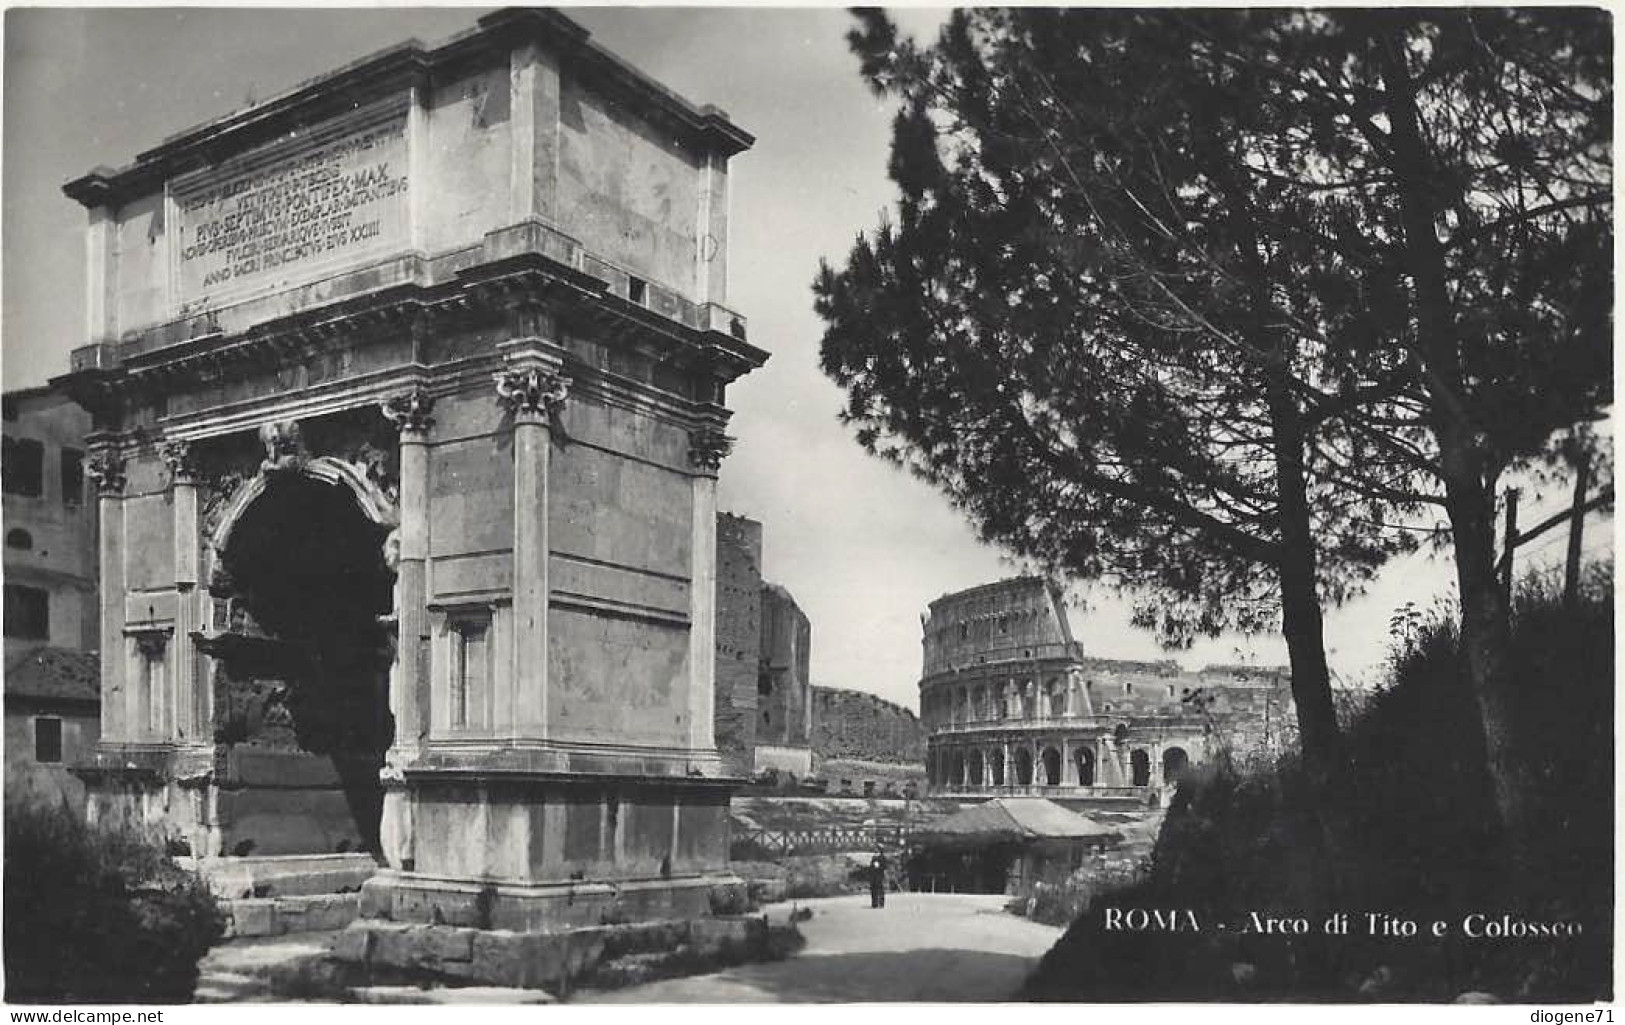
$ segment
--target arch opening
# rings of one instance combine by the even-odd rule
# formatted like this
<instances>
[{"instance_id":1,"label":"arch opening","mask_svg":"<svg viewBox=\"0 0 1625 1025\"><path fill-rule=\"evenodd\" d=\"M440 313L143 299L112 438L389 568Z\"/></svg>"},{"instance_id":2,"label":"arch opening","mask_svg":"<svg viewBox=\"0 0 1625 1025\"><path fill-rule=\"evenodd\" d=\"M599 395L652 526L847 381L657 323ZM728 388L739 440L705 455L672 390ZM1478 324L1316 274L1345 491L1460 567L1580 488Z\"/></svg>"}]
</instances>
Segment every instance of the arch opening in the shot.
<instances>
[{"instance_id":1,"label":"arch opening","mask_svg":"<svg viewBox=\"0 0 1625 1025\"><path fill-rule=\"evenodd\" d=\"M1132 779L1132 785L1137 787L1148 786L1150 782L1150 759L1148 753L1143 749L1136 749L1131 752L1130 758Z\"/></svg>"},{"instance_id":2,"label":"arch opening","mask_svg":"<svg viewBox=\"0 0 1625 1025\"><path fill-rule=\"evenodd\" d=\"M988 762L990 770L990 779L993 786L1004 786L1006 776L1004 759L1001 752L995 751L989 755Z\"/></svg>"},{"instance_id":3,"label":"arch opening","mask_svg":"<svg viewBox=\"0 0 1625 1025\"><path fill-rule=\"evenodd\" d=\"M1015 762L1016 783L1023 786L1031 785L1033 781L1034 764L1032 753L1024 747L1016 749Z\"/></svg>"},{"instance_id":4,"label":"arch opening","mask_svg":"<svg viewBox=\"0 0 1625 1025\"><path fill-rule=\"evenodd\" d=\"M1062 760L1060 752L1052 747L1046 747L1042 753L1042 763L1044 775L1044 781L1047 785L1054 786L1060 785L1062 781L1061 776Z\"/></svg>"},{"instance_id":5,"label":"arch opening","mask_svg":"<svg viewBox=\"0 0 1625 1025\"><path fill-rule=\"evenodd\" d=\"M1188 753L1181 747L1175 746L1165 750L1162 760L1163 764L1163 777L1165 783L1176 785L1182 781L1188 771L1190 761Z\"/></svg>"},{"instance_id":6,"label":"arch opening","mask_svg":"<svg viewBox=\"0 0 1625 1025\"><path fill-rule=\"evenodd\" d=\"M968 773L968 781L970 785L981 786L984 782L984 760L980 751L972 750L968 757L967 769Z\"/></svg>"},{"instance_id":7,"label":"arch opening","mask_svg":"<svg viewBox=\"0 0 1625 1025\"><path fill-rule=\"evenodd\" d=\"M288 854L378 849L383 794L378 775L395 729L388 707L388 676L395 655L393 638L384 618L392 611L394 574L383 553L388 526L369 515L364 499L342 483L296 472L263 475L224 532L209 592L223 607L226 630L199 647L216 659L214 741L233 749L236 796L222 850L237 853Z\"/></svg>"},{"instance_id":8,"label":"arch opening","mask_svg":"<svg viewBox=\"0 0 1625 1025\"><path fill-rule=\"evenodd\" d=\"M1078 784L1082 786L1093 786L1095 781L1095 765L1093 753L1086 747L1079 746L1075 751L1074 755Z\"/></svg>"}]
</instances>

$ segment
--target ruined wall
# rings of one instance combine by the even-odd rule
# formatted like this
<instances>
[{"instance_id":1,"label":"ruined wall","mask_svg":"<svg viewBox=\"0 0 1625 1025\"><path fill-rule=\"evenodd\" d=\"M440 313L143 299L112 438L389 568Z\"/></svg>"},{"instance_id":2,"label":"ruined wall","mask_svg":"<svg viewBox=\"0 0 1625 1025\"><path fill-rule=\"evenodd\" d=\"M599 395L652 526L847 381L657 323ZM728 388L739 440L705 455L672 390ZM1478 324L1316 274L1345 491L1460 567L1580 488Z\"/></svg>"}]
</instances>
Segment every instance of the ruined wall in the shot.
<instances>
[{"instance_id":1,"label":"ruined wall","mask_svg":"<svg viewBox=\"0 0 1625 1025\"><path fill-rule=\"evenodd\" d=\"M714 724L716 743L727 771L748 776L754 769L753 750L756 742L757 682L760 661L762 524L744 517L723 513L717 517L717 614Z\"/></svg>"},{"instance_id":2,"label":"ruined wall","mask_svg":"<svg viewBox=\"0 0 1625 1025\"><path fill-rule=\"evenodd\" d=\"M836 758L860 759L879 762L921 764L925 758L925 727L911 710L866 692L818 686L813 688L813 750L818 761Z\"/></svg>"},{"instance_id":3,"label":"ruined wall","mask_svg":"<svg viewBox=\"0 0 1625 1025\"><path fill-rule=\"evenodd\" d=\"M810 662L811 628L810 621L787 590L776 584L764 583L761 594L761 672L758 682L758 711L756 731L758 743L785 746L803 746L810 742L812 708L811 703Z\"/></svg>"},{"instance_id":4,"label":"ruined wall","mask_svg":"<svg viewBox=\"0 0 1625 1025\"><path fill-rule=\"evenodd\" d=\"M924 675L975 665L1014 659L1038 659L1067 655L1073 640L1058 596L1046 581L1032 576L986 585L940 598L932 602L922 630Z\"/></svg>"}]
</instances>

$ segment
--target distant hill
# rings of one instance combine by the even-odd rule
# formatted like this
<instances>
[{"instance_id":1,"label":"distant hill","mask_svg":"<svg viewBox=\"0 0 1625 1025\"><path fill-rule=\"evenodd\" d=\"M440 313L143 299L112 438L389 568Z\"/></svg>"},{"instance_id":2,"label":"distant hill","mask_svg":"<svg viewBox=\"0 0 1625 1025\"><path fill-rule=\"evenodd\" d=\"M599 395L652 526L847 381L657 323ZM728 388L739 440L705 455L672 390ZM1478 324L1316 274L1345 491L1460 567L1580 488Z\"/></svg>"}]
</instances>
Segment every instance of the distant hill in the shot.
<instances>
[{"instance_id":1,"label":"distant hill","mask_svg":"<svg viewBox=\"0 0 1625 1025\"><path fill-rule=\"evenodd\" d=\"M844 689L815 686L812 743L815 759L852 759L923 766L926 747L925 730L915 713L908 709L868 693Z\"/></svg>"}]
</instances>

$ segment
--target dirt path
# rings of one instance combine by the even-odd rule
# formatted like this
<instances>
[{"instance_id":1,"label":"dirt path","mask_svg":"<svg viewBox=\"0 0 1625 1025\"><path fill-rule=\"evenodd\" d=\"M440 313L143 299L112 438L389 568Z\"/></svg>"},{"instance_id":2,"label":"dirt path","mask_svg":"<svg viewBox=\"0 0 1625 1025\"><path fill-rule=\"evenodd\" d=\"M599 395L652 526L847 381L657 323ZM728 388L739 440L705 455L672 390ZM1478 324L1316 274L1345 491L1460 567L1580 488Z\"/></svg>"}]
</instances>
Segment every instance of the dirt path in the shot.
<instances>
[{"instance_id":1,"label":"dirt path","mask_svg":"<svg viewBox=\"0 0 1625 1025\"><path fill-rule=\"evenodd\" d=\"M571 1003L855 1002L914 1001L918 1002L1007 1001L1037 960L1059 937L1061 930L1020 919L1001 911L1005 898L996 896L893 894L884 909L870 909L867 895L816 899L798 903L814 911L814 918L799 924L808 941L803 951L783 962L741 966L710 975L664 981L610 993L580 993ZM775 922L789 914L789 903L770 909Z\"/></svg>"}]
</instances>

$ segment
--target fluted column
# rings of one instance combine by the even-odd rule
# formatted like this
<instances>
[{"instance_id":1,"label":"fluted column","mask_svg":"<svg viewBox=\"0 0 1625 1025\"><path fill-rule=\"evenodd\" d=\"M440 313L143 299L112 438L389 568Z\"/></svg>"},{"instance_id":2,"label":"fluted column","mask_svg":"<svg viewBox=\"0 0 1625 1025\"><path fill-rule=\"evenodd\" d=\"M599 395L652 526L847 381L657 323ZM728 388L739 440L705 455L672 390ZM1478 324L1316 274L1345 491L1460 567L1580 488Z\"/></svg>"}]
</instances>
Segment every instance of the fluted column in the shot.
<instances>
[{"instance_id":1,"label":"fluted column","mask_svg":"<svg viewBox=\"0 0 1625 1025\"><path fill-rule=\"evenodd\" d=\"M429 547L428 436L434 421L431 412L434 400L420 388L387 398L381 405L381 412L398 430L399 456L399 523L395 537L396 579L395 599L397 650L391 676L389 703L395 722L392 763L401 764L414 758L429 730L429 699L425 651L429 638L426 607L427 565Z\"/></svg>"},{"instance_id":2,"label":"fluted column","mask_svg":"<svg viewBox=\"0 0 1625 1025\"><path fill-rule=\"evenodd\" d=\"M200 695L198 661L192 634L201 628L200 594L199 481L194 446L190 441L177 440L164 443L160 454L170 470L176 599L174 633L169 653L172 669L168 683L172 697L168 703L173 713L170 728L175 739L182 743L201 743L211 739L204 718L205 706Z\"/></svg>"},{"instance_id":3,"label":"fluted column","mask_svg":"<svg viewBox=\"0 0 1625 1025\"><path fill-rule=\"evenodd\" d=\"M561 373L562 362L556 355L528 346L506 356L507 365L495 378L498 397L510 412L513 423L513 561L512 596L513 618L511 664L514 689L510 723L493 725L514 739L545 739L548 732L548 709L549 493L550 427L565 402L571 380Z\"/></svg>"},{"instance_id":4,"label":"fluted column","mask_svg":"<svg viewBox=\"0 0 1625 1025\"><path fill-rule=\"evenodd\" d=\"M714 750L715 652L716 616L716 486L721 462L731 450L734 441L713 424L690 432L689 460L695 472L692 478L693 499L691 555L691 596L689 664L689 747L699 753Z\"/></svg>"},{"instance_id":5,"label":"fluted column","mask_svg":"<svg viewBox=\"0 0 1625 1025\"><path fill-rule=\"evenodd\" d=\"M132 739L133 727L128 706L124 627L125 580L123 494L125 480L124 461L114 442L102 442L94 448L85 470L97 485L99 519L100 613L101 737L105 742Z\"/></svg>"},{"instance_id":6,"label":"fluted column","mask_svg":"<svg viewBox=\"0 0 1625 1025\"><path fill-rule=\"evenodd\" d=\"M398 431L399 493L398 525L391 546L396 569L395 602L396 657L391 668L388 702L394 721L394 736L379 776L384 789L380 834L383 855L390 867L399 869L415 863L415 816L411 798L404 785L404 767L416 758L429 731L431 701L428 675L427 564L429 545L428 436L432 424L432 398L420 388L385 398L379 411Z\"/></svg>"}]
</instances>

